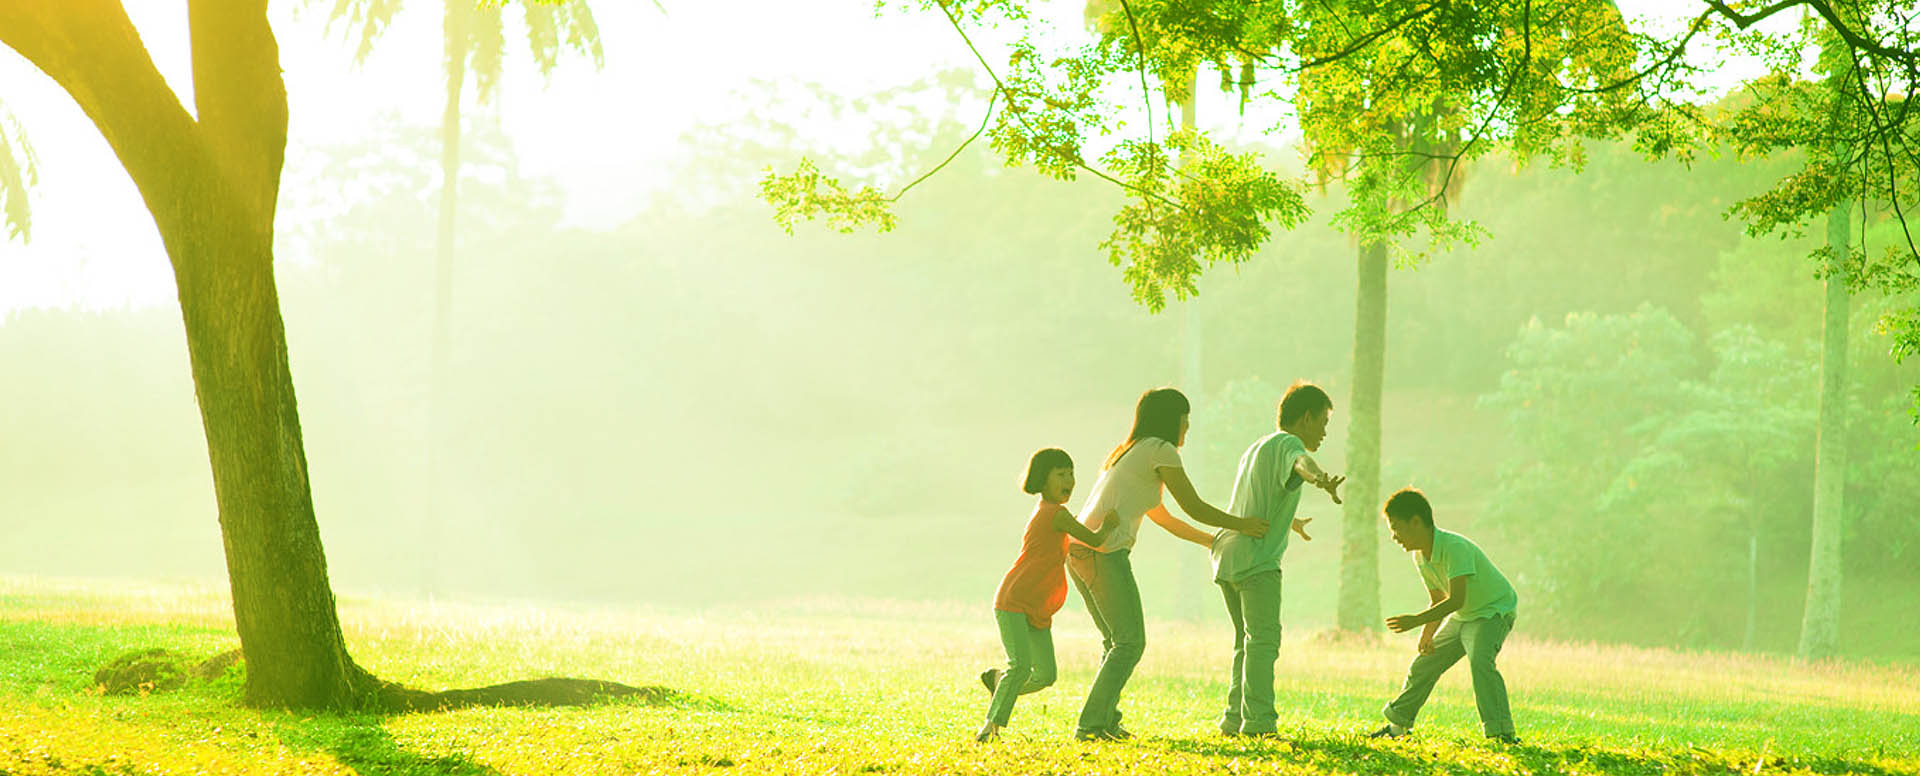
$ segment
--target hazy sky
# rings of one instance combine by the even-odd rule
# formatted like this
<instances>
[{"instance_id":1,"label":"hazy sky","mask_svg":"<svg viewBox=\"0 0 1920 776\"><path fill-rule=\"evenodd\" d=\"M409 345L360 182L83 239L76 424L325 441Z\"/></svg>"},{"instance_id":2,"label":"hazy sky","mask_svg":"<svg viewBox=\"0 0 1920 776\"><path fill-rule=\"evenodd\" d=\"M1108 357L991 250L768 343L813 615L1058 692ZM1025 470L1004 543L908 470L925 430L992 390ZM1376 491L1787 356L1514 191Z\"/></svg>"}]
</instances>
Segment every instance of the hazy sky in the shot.
<instances>
[{"instance_id":1,"label":"hazy sky","mask_svg":"<svg viewBox=\"0 0 1920 776\"><path fill-rule=\"evenodd\" d=\"M606 67L601 73L575 58L544 82L509 38L509 69L491 108L468 111L475 121L497 120L513 142L525 174L555 178L566 194L569 219L578 226L611 227L630 218L649 193L665 185L683 133L696 126L720 124L754 109L737 91L755 79L815 82L834 92L859 93L915 81L944 68L973 66L972 56L944 22L934 14L891 10L876 18L872 0L735 0L665 1L665 15L647 1L593 2L605 43ZM0 47L0 105L23 123L39 159L40 182L33 192L33 243L0 242L0 312L28 306L110 306L172 303L172 279L154 225L107 145L64 91L12 52ZM276 2L272 10L291 102L290 158L303 149L348 142L385 114L412 126L436 127L442 106L438 4L415 0L391 27L379 51L363 66L352 65L353 44L326 31L325 3ZM184 0L125 0L157 64L190 107L191 99ZM1040 16L1066 32L1065 45L1080 44L1080 0L1043 0ZM780 118L817 135L824 145L848 131L802 115ZM1621 2L1628 14L1673 17L1672 4L1661 0ZM1231 116L1232 112L1202 109L1202 119ZM1004 56L982 39L990 63Z\"/></svg>"}]
</instances>

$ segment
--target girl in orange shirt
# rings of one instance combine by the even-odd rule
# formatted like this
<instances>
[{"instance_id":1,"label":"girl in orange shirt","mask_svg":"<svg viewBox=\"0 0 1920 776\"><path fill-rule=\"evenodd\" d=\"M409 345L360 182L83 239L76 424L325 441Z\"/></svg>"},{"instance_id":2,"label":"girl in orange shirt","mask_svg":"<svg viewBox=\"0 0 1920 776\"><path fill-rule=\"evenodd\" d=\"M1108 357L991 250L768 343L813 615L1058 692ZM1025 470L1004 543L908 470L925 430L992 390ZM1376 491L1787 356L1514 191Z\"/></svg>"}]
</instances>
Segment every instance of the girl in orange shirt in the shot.
<instances>
[{"instance_id":1,"label":"girl in orange shirt","mask_svg":"<svg viewBox=\"0 0 1920 776\"><path fill-rule=\"evenodd\" d=\"M1036 451L1029 464L1023 485L1024 492L1040 496L1025 530L1021 553L1000 584L994 601L995 616L1008 658L1007 668L990 668L979 676L992 696L987 720L975 738L981 742L991 741L1008 722L1016 697L1052 685L1057 673L1050 628L1052 615L1063 606L1068 589L1064 566L1069 536L1091 545L1099 545L1121 520L1105 519L1099 531L1088 530L1064 505L1074 486L1073 462L1067 453L1054 447Z\"/></svg>"}]
</instances>

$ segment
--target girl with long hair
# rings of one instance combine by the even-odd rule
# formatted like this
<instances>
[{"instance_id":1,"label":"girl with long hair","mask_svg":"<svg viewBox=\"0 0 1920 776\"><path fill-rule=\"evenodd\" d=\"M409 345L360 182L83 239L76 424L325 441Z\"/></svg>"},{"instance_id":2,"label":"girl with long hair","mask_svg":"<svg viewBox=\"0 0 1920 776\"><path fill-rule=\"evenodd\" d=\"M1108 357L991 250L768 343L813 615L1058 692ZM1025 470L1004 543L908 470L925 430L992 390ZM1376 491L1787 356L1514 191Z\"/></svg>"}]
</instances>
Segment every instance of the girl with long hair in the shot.
<instances>
[{"instance_id":1,"label":"girl with long hair","mask_svg":"<svg viewBox=\"0 0 1920 776\"><path fill-rule=\"evenodd\" d=\"M1107 459L1079 518L1089 530L1111 532L1099 543L1074 543L1069 550L1066 569L1103 636L1103 660L1076 723L1075 738L1082 740L1120 740L1131 736L1119 723L1118 698L1145 649L1144 614L1129 556L1144 518L1149 518L1173 535L1208 548L1214 536L1172 515L1162 505L1162 493L1170 493L1183 511L1197 522L1258 537L1268 530L1267 522L1226 513L1200 498L1185 471L1178 452L1190 425L1190 404L1184 395L1172 387L1147 390L1137 402L1132 431Z\"/></svg>"}]
</instances>

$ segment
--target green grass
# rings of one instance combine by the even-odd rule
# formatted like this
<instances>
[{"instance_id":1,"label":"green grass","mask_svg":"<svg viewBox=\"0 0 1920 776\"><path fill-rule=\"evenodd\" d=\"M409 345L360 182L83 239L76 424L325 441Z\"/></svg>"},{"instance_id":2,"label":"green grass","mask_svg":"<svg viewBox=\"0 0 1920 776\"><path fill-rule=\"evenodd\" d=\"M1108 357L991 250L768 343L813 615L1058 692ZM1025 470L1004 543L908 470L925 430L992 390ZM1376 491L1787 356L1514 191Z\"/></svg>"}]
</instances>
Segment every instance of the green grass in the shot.
<instances>
[{"instance_id":1,"label":"green grass","mask_svg":"<svg viewBox=\"0 0 1920 776\"><path fill-rule=\"evenodd\" d=\"M1377 742L1359 736L1378 724L1377 707L1395 691L1412 648L1409 640L1354 647L1290 631L1277 669L1284 741L1268 743L1225 738L1212 731L1229 654L1224 623L1150 623L1147 655L1121 703L1137 739L1114 745L1066 740L1099 648L1084 615L1063 612L1055 628L1062 669L1059 685L1023 699L1003 740L983 747L970 741L987 701L974 676L998 657L992 619L976 606L804 600L777 607L692 610L429 603L345 598L340 611L355 658L383 677L432 690L559 674L670 686L684 694L670 705L616 703L581 709L482 709L394 716L320 716L239 709L237 683L226 681L148 697L106 697L90 691L91 671L124 651L155 646L206 656L238 645L218 587L0 578L0 774L294 773L376 774L789 773L1064 773L1121 772L1525 774L1920 773L1920 672L1911 667L1859 664L1803 665L1777 658L1539 642L1526 639L1524 618L1502 658L1524 744L1513 748L1482 742L1463 668L1442 681L1412 741Z\"/></svg>"}]
</instances>

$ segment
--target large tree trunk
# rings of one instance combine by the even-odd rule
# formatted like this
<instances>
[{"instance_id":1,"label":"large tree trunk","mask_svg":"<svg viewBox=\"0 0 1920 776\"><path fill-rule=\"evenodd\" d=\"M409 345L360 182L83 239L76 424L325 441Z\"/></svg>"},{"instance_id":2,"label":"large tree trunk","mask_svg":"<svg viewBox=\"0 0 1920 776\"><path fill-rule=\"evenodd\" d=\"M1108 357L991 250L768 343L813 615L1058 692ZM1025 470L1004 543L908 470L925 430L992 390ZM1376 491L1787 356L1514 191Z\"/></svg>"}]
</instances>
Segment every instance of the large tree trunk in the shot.
<instances>
[{"instance_id":1,"label":"large tree trunk","mask_svg":"<svg viewBox=\"0 0 1920 776\"><path fill-rule=\"evenodd\" d=\"M189 116L157 71L123 8L113 0L72 0L57 4L29 0L0 0L0 38L61 84L95 123L135 182L156 222L175 273L196 391L208 445L238 632L248 665L246 700L259 706L347 708L377 689L377 682L354 663L344 647L314 512L273 273L272 234L287 128L286 96L264 0L193 0L188 4L197 117Z\"/></svg>"},{"instance_id":2,"label":"large tree trunk","mask_svg":"<svg viewBox=\"0 0 1920 776\"><path fill-rule=\"evenodd\" d=\"M1387 305L1387 245L1381 242L1365 242L1359 248L1352 386L1348 409L1347 476L1343 518L1341 566L1336 621L1341 630L1360 632L1379 629L1378 522L1381 444L1381 415L1384 372Z\"/></svg>"},{"instance_id":3,"label":"large tree trunk","mask_svg":"<svg viewBox=\"0 0 1920 776\"><path fill-rule=\"evenodd\" d=\"M245 225L244 214L187 201L156 207L156 216L176 256L176 275L196 389L209 446L237 627L248 666L246 700L250 705L345 709L359 704L377 684L349 658L338 621L313 506L283 328L272 272L270 233L263 224Z\"/></svg>"},{"instance_id":4,"label":"large tree trunk","mask_svg":"<svg viewBox=\"0 0 1920 776\"><path fill-rule=\"evenodd\" d=\"M556 677L468 690L422 692L379 681L355 663L345 648L315 516L273 269L273 224L287 132L287 100L264 0L189 0L197 117L189 116L155 67L119 0L0 0L0 43L14 49L61 84L96 124L137 186L156 222L175 273L195 387L207 441L238 632L247 666L246 703L259 706L328 709L408 710L483 705L577 705L604 696L640 696L649 703L671 698L672 690Z\"/></svg>"},{"instance_id":5,"label":"large tree trunk","mask_svg":"<svg viewBox=\"0 0 1920 776\"><path fill-rule=\"evenodd\" d=\"M1842 541L1844 514L1846 400L1849 303L1846 271L1837 267L1826 279L1823 341L1811 545L1806 602L1798 653L1803 658L1815 659L1831 657L1836 652L1842 580ZM1850 243L1850 207L1845 200L1835 205L1828 219L1828 246L1842 256Z\"/></svg>"}]
</instances>

